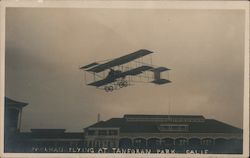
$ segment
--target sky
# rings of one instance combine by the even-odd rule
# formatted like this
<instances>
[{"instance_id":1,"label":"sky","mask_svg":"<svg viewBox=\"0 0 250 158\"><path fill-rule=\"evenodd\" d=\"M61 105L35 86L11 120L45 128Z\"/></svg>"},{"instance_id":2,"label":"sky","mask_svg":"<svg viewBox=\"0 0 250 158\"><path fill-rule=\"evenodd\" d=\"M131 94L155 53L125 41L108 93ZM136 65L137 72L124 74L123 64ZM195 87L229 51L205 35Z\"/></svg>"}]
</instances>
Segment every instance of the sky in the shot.
<instances>
[{"instance_id":1,"label":"sky","mask_svg":"<svg viewBox=\"0 0 250 158\"><path fill-rule=\"evenodd\" d=\"M22 122L22 131L28 131L32 128L64 128L68 131L80 132L84 128L96 122L98 113L100 113L101 119L105 120L115 117L121 117L125 114L156 114L189 115L202 115L206 118L216 119L234 126L242 128L243 122L244 52L244 12L240 10L194 10L162 9L100 9L74 8L70 9L62 8L8 8L6 14L5 95L15 100L30 103L23 109ZM154 52L152 56L153 64L170 68L169 76L172 83L160 86L149 83L141 83L109 93L84 84L83 74L79 67L95 61L111 59L134 52L140 49L147 49Z\"/></svg>"}]
</instances>

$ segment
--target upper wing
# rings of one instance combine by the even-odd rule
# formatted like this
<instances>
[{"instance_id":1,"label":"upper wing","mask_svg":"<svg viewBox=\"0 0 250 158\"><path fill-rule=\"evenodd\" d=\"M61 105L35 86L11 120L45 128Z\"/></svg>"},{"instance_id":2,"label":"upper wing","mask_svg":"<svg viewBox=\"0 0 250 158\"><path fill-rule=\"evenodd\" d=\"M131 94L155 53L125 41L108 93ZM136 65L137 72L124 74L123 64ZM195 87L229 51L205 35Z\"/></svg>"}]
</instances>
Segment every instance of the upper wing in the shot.
<instances>
[{"instance_id":1,"label":"upper wing","mask_svg":"<svg viewBox=\"0 0 250 158\"><path fill-rule=\"evenodd\" d=\"M98 65L98 63L97 62L93 62L93 63L80 67L80 69L85 69Z\"/></svg>"},{"instance_id":2,"label":"upper wing","mask_svg":"<svg viewBox=\"0 0 250 158\"><path fill-rule=\"evenodd\" d=\"M139 50L133 53L120 57L110 61L103 64L101 64L87 70L88 71L96 72L97 73L103 71L112 67L124 64L131 61L139 58L149 54L154 53L150 51L145 49L140 49L142 50Z\"/></svg>"}]
</instances>

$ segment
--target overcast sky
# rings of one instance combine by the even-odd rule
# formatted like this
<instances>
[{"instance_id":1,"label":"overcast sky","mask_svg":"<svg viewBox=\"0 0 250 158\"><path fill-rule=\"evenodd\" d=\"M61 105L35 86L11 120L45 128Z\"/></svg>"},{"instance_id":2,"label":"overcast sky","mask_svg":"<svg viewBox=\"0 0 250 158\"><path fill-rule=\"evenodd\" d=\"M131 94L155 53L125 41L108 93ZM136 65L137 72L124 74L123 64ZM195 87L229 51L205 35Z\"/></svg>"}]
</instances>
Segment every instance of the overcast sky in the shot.
<instances>
[{"instance_id":1,"label":"overcast sky","mask_svg":"<svg viewBox=\"0 0 250 158\"><path fill-rule=\"evenodd\" d=\"M23 111L22 130L26 131L32 128L65 128L69 131L80 131L85 127L96 122L97 114L101 113L101 119L105 120L114 117L121 117L125 114L150 114L203 115L207 118L216 119L242 128L243 114L244 38L244 12L240 10L187 10L119 9L53 9L7 8L6 26L6 96L19 101L30 103ZM77 68L95 61L118 57L144 48L155 52L152 56L154 64L171 68L170 77L172 83L161 86L150 84L139 84L109 93L97 89L93 87L84 85L83 73Z\"/></svg>"}]
</instances>

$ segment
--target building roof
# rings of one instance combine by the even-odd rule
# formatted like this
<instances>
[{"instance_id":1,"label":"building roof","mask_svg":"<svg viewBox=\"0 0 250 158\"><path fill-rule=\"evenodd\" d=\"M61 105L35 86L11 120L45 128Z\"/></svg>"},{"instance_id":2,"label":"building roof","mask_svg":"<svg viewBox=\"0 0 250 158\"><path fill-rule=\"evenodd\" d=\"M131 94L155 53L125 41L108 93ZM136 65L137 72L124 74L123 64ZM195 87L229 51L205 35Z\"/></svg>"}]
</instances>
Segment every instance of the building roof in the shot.
<instances>
[{"instance_id":1,"label":"building roof","mask_svg":"<svg viewBox=\"0 0 250 158\"><path fill-rule=\"evenodd\" d=\"M5 97L5 106L10 106L19 107L17 108L23 107L29 104L27 103L18 101L11 99L7 97Z\"/></svg>"},{"instance_id":2,"label":"building roof","mask_svg":"<svg viewBox=\"0 0 250 158\"><path fill-rule=\"evenodd\" d=\"M55 133L49 133L45 132L47 133L27 132L21 132L16 134L14 139L20 139L24 140L23 139L27 140L34 139L45 139L43 140L50 139L54 139L52 140L59 139L84 139L84 133L82 132L71 132Z\"/></svg>"},{"instance_id":3,"label":"building roof","mask_svg":"<svg viewBox=\"0 0 250 158\"><path fill-rule=\"evenodd\" d=\"M32 133L57 133L55 134L63 133L67 130L65 129L30 129Z\"/></svg>"},{"instance_id":4,"label":"building roof","mask_svg":"<svg viewBox=\"0 0 250 158\"><path fill-rule=\"evenodd\" d=\"M100 121L86 128L91 128L89 127L94 128L120 128L122 124L123 125L126 121L126 120L122 118L112 118L106 121Z\"/></svg>"},{"instance_id":5,"label":"building roof","mask_svg":"<svg viewBox=\"0 0 250 158\"><path fill-rule=\"evenodd\" d=\"M204 122L205 120L205 118L201 115L140 115L142 114L138 115L133 114L135 115L124 115L124 117L126 120L127 121L132 121L153 122Z\"/></svg>"},{"instance_id":6,"label":"building roof","mask_svg":"<svg viewBox=\"0 0 250 158\"><path fill-rule=\"evenodd\" d=\"M126 114L125 113L124 118L128 119L129 118L199 118L203 119L205 118L201 115L156 115L140 114Z\"/></svg>"},{"instance_id":7,"label":"building roof","mask_svg":"<svg viewBox=\"0 0 250 158\"><path fill-rule=\"evenodd\" d=\"M171 133L174 131L162 131L159 127L163 125L171 126L172 125L179 125L188 126L188 130L186 131L181 131L181 133L185 132L190 133L242 133L242 129L238 128L222 122L212 119L206 119L203 116L201 117L205 120L201 122L170 122L168 121L164 122L150 121L146 119L144 120L146 121L129 121L125 118L127 117L119 118L112 118L106 121L101 121L90 126L85 129L92 128L111 128L115 127L120 129L120 132L129 133ZM179 118L192 117L196 117L194 116L178 115ZM160 115L150 115L150 118L154 118L159 116ZM166 116L161 116L162 117L166 117L169 115L164 115ZM173 132L178 134L178 131ZM144 114L143 117L147 117ZM127 116L129 115L124 115ZM140 116L135 116L138 117Z\"/></svg>"},{"instance_id":8,"label":"building roof","mask_svg":"<svg viewBox=\"0 0 250 158\"><path fill-rule=\"evenodd\" d=\"M66 129L31 129L30 132L23 132L17 133L14 137L14 139L28 139L26 140L35 139L44 139L44 140L48 139L52 140L63 139L84 139L84 133L82 132L66 132L65 133Z\"/></svg>"}]
</instances>

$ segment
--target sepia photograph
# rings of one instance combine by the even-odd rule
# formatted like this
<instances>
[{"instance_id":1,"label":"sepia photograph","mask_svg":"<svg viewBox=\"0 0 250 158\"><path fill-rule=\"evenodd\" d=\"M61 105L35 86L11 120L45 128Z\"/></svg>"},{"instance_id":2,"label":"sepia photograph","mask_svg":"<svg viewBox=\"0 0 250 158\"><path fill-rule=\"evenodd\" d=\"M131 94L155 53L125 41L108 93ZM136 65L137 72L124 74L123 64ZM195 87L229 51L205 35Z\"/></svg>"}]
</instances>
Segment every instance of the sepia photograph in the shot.
<instances>
[{"instance_id":1,"label":"sepia photograph","mask_svg":"<svg viewBox=\"0 0 250 158\"><path fill-rule=\"evenodd\" d=\"M70 7L50 5L33 6L25 5L21 7L7 5L4 9L4 33L4 47L1 51L1 57L3 61L3 94L1 112L3 126L3 154L19 154L69 153L77 155L93 154L144 154L172 156L180 154L205 155L240 155L249 154L247 149L249 137L248 117L248 68L249 64L248 57L249 49L247 45L248 37L248 10L241 5L230 8L222 5L206 7L172 7L165 2L141 3L137 4L132 2L122 3L116 2L114 6L106 4L98 6L88 5Z\"/></svg>"}]
</instances>

